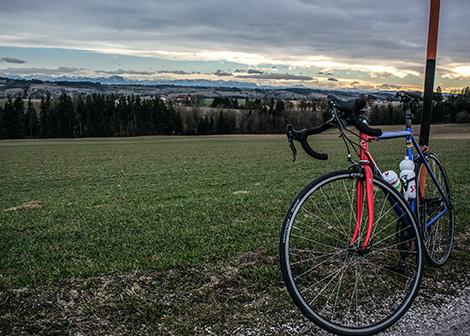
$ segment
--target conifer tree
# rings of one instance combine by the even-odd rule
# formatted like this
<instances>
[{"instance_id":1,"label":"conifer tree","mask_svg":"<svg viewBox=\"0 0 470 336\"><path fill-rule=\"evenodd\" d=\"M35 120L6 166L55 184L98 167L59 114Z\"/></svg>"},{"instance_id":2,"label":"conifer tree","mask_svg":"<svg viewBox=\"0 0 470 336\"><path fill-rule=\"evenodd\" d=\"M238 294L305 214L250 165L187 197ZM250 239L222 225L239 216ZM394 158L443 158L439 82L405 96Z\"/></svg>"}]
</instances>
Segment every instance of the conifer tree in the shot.
<instances>
[{"instance_id":1,"label":"conifer tree","mask_svg":"<svg viewBox=\"0 0 470 336\"><path fill-rule=\"evenodd\" d=\"M27 105L25 116L25 127L24 134L29 138L34 138L38 137L39 133L39 121L36 109L33 104L31 100L31 98L29 98Z\"/></svg>"},{"instance_id":2,"label":"conifer tree","mask_svg":"<svg viewBox=\"0 0 470 336\"><path fill-rule=\"evenodd\" d=\"M3 122L5 131L6 138L11 139L16 139L24 137L23 129L24 115L24 104L21 96L17 96L14 101L10 95L5 103L4 110Z\"/></svg>"},{"instance_id":3,"label":"conifer tree","mask_svg":"<svg viewBox=\"0 0 470 336\"><path fill-rule=\"evenodd\" d=\"M40 119L39 127L40 125L40 137L45 138L51 137L50 130L51 106L51 98L49 93L47 93L46 97L42 97L41 100L39 117Z\"/></svg>"}]
</instances>

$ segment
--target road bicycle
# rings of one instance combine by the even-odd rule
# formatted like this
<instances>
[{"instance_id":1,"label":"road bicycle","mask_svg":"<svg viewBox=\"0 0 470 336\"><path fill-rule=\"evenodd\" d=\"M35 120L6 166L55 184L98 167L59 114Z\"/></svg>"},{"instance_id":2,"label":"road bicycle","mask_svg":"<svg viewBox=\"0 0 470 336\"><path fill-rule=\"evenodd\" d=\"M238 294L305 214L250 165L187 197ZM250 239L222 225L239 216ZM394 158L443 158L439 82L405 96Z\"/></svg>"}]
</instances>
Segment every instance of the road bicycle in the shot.
<instances>
[{"instance_id":1,"label":"road bicycle","mask_svg":"<svg viewBox=\"0 0 470 336\"><path fill-rule=\"evenodd\" d=\"M406 126L404 131L383 131L369 126L362 111L366 104L365 99L341 100L333 96L328 96L331 118L321 126L296 131L291 124L287 126L287 134L295 162L297 152L293 141L298 141L306 153L315 159L326 160L329 156L315 151L307 141L308 137L336 126L347 149L349 165L348 169L325 174L307 185L294 200L285 218L280 237L280 261L282 273L287 289L293 300L304 315L320 327L332 333L343 335L372 335L384 330L399 320L409 308L416 295L421 283L424 260L437 267L442 265L447 261L452 250L455 218L449 181L443 165L436 154L431 153L426 147L420 147L413 134L412 120L418 96L400 91L397 96L403 104ZM406 157L415 167L413 174L405 175L398 187L385 180L382 172L369 150L369 143L404 137L406 144ZM347 126L354 126L357 131L351 129Z\"/></svg>"}]
</instances>

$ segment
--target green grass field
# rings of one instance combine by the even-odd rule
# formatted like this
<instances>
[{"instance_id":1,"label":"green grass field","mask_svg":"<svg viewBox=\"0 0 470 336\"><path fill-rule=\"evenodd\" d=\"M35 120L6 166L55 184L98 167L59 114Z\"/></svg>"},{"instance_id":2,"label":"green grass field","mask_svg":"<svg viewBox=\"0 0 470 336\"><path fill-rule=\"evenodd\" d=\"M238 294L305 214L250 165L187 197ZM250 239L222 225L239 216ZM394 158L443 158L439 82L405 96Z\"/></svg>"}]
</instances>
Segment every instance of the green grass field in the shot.
<instances>
[{"instance_id":1,"label":"green grass field","mask_svg":"<svg viewBox=\"0 0 470 336\"><path fill-rule=\"evenodd\" d=\"M237 262L252 255L253 261L239 274L237 285L274 296L285 295L268 289L282 287L276 259L279 229L291 201L305 184L325 172L347 167L345 150L339 139L328 137L316 140L315 147L330 154L330 161L314 161L299 151L299 160L293 164L285 138L280 136L235 136L231 137L161 137L126 139L47 140L37 141L0 141L0 287L7 291L25 286L45 289L67 279L81 279L112 274L124 275L137 272L142 275L177 271L184 275L187 270L203 270L228 264L236 266ZM443 158L452 183L457 215L457 232L468 231L470 188L468 166L470 162L470 140L433 140L431 148ZM374 144L371 148L382 168L397 170L403 155L403 142L395 141ZM470 260L464 250L457 250L453 259L463 264ZM207 280L198 280L177 278L174 285L194 281L202 284ZM159 309L153 305L148 314L162 316L151 309ZM144 314L143 321L152 324L151 318Z\"/></svg>"}]
</instances>

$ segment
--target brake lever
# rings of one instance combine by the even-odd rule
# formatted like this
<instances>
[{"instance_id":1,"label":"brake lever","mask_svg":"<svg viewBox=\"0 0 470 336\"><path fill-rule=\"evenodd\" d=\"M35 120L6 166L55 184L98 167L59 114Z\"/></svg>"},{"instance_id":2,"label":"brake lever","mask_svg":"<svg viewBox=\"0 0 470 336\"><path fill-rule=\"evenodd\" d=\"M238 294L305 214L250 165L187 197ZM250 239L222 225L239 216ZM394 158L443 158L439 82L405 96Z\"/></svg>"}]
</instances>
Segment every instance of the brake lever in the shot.
<instances>
[{"instance_id":1,"label":"brake lever","mask_svg":"<svg viewBox=\"0 0 470 336\"><path fill-rule=\"evenodd\" d=\"M286 127L286 131L289 145L292 151L293 159L293 161L296 161L297 151L297 150L294 144L294 129L292 125L290 124L289 123Z\"/></svg>"},{"instance_id":2,"label":"brake lever","mask_svg":"<svg viewBox=\"0 0 470 336\"><path fill-rule=\"evenodd\" d=\"M296 162L297 150L295 146L292 138L290 137L288 137L288 139L289 145L292 151L292 155L293 157L292 161Z\"/></svg>"}]
</instances>

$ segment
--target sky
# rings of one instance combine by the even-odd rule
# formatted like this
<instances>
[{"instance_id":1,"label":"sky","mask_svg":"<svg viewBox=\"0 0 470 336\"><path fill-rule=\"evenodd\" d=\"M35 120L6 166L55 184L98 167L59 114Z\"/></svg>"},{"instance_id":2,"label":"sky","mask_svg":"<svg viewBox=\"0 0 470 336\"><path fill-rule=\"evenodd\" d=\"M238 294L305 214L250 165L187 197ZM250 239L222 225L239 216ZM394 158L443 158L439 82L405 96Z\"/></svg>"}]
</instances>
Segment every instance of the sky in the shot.
<instances>
[{"instance_id":1,"label":"sky","mask_svg":"<svg viewBox=\"0 0 470 336\"><path fill-rule=\"evenodd\" d=\"M251 82L263 85L271 85L394 90L392 89L421 89L423 85L429 6L429 0L230 0L141 0L137 1L107 0L0 0L0 76L14 75L107 77L115 75L140 80L202 79ZM470 0L442 0L436 84L448 90L470 86Z\"/></svg>"}]
</instances>

